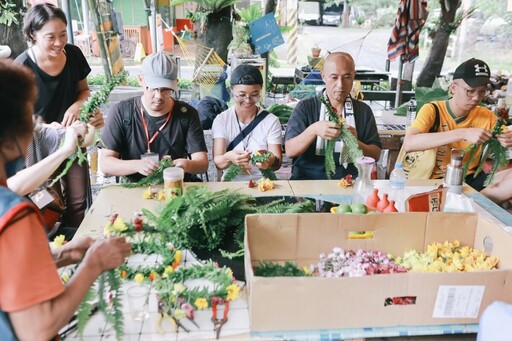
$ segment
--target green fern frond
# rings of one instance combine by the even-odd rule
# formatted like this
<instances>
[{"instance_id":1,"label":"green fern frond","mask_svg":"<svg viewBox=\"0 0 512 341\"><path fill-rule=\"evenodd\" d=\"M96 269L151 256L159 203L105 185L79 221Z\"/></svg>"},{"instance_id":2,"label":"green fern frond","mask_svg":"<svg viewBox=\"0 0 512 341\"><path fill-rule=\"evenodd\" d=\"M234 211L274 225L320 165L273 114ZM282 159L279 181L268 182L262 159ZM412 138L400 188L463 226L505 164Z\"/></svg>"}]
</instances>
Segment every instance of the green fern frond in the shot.
<instances>
[{"instance_id":1,"label":"green fern frond","mask_svg":"<svg viewBox=\"0 0 512 341\"><path fill-rule=\"evenodd\" d=\"M95 290L91 287L87 292L82 302L77 309L77 328L78 334L82 339L83 333L87 324L89 320L93 309L92 302L95 297Z\"/></svg>"}]
</instances>

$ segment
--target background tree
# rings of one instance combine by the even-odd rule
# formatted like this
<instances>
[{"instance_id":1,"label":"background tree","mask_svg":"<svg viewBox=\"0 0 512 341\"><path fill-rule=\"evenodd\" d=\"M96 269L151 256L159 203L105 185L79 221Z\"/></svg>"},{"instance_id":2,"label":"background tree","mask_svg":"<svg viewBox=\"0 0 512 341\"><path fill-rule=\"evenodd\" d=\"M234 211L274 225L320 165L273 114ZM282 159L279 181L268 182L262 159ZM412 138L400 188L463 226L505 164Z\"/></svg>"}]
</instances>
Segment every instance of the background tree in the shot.
<instances>
[{"instance_id":1,"label":"background tree","mask_svg":"<svg viewBox=\"0 0 512 341\"><path fill-rule=\"evenodd\" d=\"M25 8L23 6L23 0L0 0L0 44L9 46L12 52L10 58L15 58L25 50L27 46L22 30L23 24L23 16L25 12Z\"/></svg>"},{"instance_id":2,"label":"background tree","mask_svg":"<svg viewBox=\"0 0 512 341\"><path fill-rule=\"evenodd\" d=\"M439 0L440 8L440 15L438 23L433 35L432 46L427 56L424 66L417 79L416 85L419 87L431 87L435 79L440 76L449 43L450 36L457 28L465 17L471 14L474 8L462 13L457 12L461 4L461 0Z\"/></svg>"},{"instance_id":3,"label":"background tree","mask_svg":"<svg viewBox=\"0 0 512 341\"><path fill-rule=\"evenodd\" d=\"M198 43L213 48L218 55L227 63L228 46L233 38L232 31L232 19L233 7L239 0L175 0L170 4L174 6L180 5L186 2L194 2L200 5L199 7L191 20L200 22L200 28L198 34Z\"/></svg>"}]
</instances>

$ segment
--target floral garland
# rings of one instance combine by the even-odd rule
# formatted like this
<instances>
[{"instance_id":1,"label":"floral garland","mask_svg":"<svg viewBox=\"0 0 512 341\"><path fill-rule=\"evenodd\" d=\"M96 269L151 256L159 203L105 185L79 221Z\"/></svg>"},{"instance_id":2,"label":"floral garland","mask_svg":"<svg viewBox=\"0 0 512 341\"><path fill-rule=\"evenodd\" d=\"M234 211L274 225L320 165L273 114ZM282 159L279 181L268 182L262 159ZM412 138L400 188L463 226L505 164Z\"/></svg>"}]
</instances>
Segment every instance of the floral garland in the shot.
<instances>
[{"instance_id":1,"label":"floral garland","mask_svg":"<svg viewBox=\"0 0 512 341\"><path fill-rule=\"evenodd\" d=\"M176 321L186 317L193 321L194 313L195 310L203 310L210 307L215 308L217 304L226 303L225 311L229 307L228 302L236 300L239 294L240 288L236 283L230 268L223 267L221 268L215 263L210 261L205 264L197 264L185 267L179 267L173 271L166 273L159 278L155 280L154 285L159 294L159 305L161 314L171 317ZM191 288L185 285L186 281L194 279L205 279L213 284L213 289L206 286Z\"/></svg>"},{"instance_id":2,"label":"floral garland","mask_svg":"<svg viewBox=\"0 0 512 341\"><path fill-rule=\"evenodd\" d=\"M336 110L332 106L328 99L321 95L318 99L325 105L326 113L330 120L340 125L341 129L340 137L343 141L348 152L348 162L354 163L359 157L364 155L359 147L357 138L349 131L345 123L345 119L336 114ZM332 175L336 173L336 165L334 161L334 152L336 139L326 141L325 156L325 163L326 177L330 180ZM339 163L341 164L345 161L342 159L342 153L340 153Z\"/></svg>"},{"instance_id":3,"label":"floral garland","mask_svg":"<svg viewBox=\"0 0 512 341\"><path fill-rule=\"evenodd\" d=\"M268 161L273 155L272 153L266 150L259 150L253 153L250 160L252 164L261 163ZM223 180L227 182L231 181L243 171L244 167L235 164L231 164L228 168L224 176ZM272 180L276 180L277 178L274 171L267 169L260 169L261 173L262 173L263 177Z\"/></svg>"},{"instance_id":4,"label":"floral garland","mask_svg":"<svg viewBox=\"0 0 512 341\"><path fill-rule=\"evenodd\" d=\"M502 118L498 118L492 132L492 137L483 143L481 144L471 144L465 151L469 151L469 155L464 166L464 177L465 177L469 168L470 164L474 158L476 153L480 146L482 147L482 152L488 149L488 153L492 154L492 168L484 182L484 186L489 186L492 182L494 175L497 171L508 163L508 149L500 144L496 136L508 131L508 127L504 124L506 123ZM474 174L475 178L482 171L485 160L481 160L481 161Z\"/></svg>"}]
</instances>

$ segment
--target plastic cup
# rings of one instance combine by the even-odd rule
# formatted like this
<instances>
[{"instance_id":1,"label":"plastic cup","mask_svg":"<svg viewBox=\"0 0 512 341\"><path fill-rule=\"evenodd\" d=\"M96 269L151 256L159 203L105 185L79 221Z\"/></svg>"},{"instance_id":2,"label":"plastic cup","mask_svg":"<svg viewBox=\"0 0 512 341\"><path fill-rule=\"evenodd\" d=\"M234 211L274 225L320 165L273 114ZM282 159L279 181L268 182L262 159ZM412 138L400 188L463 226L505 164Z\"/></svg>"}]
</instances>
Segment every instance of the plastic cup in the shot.
<instances>
[{"instance_id":1,"label":"plastic cup","mask_svg":"<svg viewBox=\"0 0 512 341\"><path fill-rule=\"evenodd\" d=\"M144 320L149 317L148 308L149 298L150 292L150 288L147 286L136 285L131 287L127 291L127 296L130 315L133 320Z\"/></svg>"},{"instance_id":2,"label":"plastic cup","mask_svg":"<svg viewBox=\"0 0 512 341\"><path fill-rule=\"evenodd\" d=\"M151 153L146 153L141 155L141 159L143 160L146 159L150 159L157 163L159 162L159 154L150 152Z\"/></svg>"},{"instance_id":3,"label":"plastic cup","mask_svg":"<svg viewBox=\"0 0 512 341\"><path fill-rule=\"evenodd\" d=\"M170 167L165 169L163 173L164 183L164 188L169 198L177 197L182 195L183 191L183 186L184 172L182 168L176 167Z\"/></svg>"}]
</instances>

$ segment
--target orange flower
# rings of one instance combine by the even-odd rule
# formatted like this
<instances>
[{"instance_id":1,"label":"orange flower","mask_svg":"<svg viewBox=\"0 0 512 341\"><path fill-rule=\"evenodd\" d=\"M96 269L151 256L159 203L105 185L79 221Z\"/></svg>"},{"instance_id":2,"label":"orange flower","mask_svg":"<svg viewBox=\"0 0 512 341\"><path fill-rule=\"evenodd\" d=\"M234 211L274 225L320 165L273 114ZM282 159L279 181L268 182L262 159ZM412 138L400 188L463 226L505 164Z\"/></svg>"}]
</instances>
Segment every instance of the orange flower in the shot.
<instances>
[{"instance_id":1,"label":"orange flower","mask_svg":"<svg viewBox=\"0 0 512 341\"><path fill-rule=\"evenodd\" d=\"M152 282L156 277L157 279L157 274L155 272L151 272L148 277L150 278L148 279Z\"/></svg>"},{"instance_id":2,"label":"orange flower","mask_svg":"<svg viewBox=\"0 0 512 341\"><path fill-rule=\"evenodd\" d=\"M121 271L121 276L122 278L126 278L127 274L127 272L128 271L125 270Z\"/></svg>"}]
</instances>

